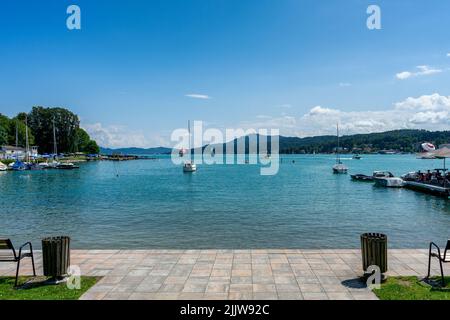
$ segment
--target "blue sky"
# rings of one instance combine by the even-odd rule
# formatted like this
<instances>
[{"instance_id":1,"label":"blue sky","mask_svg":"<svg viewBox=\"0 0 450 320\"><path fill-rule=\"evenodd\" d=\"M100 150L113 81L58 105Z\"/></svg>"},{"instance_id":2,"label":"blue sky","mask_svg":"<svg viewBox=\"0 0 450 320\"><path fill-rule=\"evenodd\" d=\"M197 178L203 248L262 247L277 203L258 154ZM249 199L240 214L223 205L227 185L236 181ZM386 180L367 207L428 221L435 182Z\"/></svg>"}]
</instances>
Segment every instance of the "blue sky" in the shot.
<instances>
[{"instance_id":1,"label":"blue sky","mask_svg":"<svg viewBox=\"0 0 450 320\"><path fill-rule=\"evenodd\" d=\"M61 0L57 1L7 1L0 4L0 112L12 116L20 111L29 111L33 105L68 107L80 116L82 125L105 147L170 145L169 137L172 130L185 126L188 119L205 121L210 127L270 127L279 128L282 134L302 136L335 132L334 125L338 120L346 133L380 131L398 128L446 129L450 124L450 41L450 2L444 0L422 1L397 0L393 1L338 0L316 1L286 0L187 0L108 1ZM66 9L71 3L81 7L82 30L69 31L66 27ZM382 30L369 30L366 26L366 9L372 3L381 7Z\"/></svg>"}]
</instances>

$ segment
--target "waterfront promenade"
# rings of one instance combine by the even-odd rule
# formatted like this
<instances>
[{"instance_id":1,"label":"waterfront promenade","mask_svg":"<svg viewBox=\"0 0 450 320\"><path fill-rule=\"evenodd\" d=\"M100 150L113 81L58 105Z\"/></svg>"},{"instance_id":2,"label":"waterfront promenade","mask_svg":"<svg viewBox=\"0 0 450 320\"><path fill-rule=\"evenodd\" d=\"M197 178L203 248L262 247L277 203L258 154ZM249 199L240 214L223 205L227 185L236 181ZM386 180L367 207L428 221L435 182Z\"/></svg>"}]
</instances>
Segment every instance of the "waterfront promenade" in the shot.
<instances>
[{"instance_id":1,"label":"waterfront promenade","mask_svg":"<svg viewBox=\"0 0 450 320\"><path fill-rule=\"evenodd\" d=\"M83 275L103 277L98 283L83 295L82 299L243 299L355 299L361 300L377 299L375 295L357 279L362 273L360 250L354 249L292 250L273 249L269 250L71 250L71 264L79 266ZM389 269L388 276L425 276L427 269L427 249L389 249ZM0 268L0 275L15 275L15 264L1 263ZM42 260L40 251L36 251L37 274L42 274ZM31 274L31 264L25 259L20 275ZM437 261L433 261L433 275L439 274Z\"/></svg>"}]
</instances>

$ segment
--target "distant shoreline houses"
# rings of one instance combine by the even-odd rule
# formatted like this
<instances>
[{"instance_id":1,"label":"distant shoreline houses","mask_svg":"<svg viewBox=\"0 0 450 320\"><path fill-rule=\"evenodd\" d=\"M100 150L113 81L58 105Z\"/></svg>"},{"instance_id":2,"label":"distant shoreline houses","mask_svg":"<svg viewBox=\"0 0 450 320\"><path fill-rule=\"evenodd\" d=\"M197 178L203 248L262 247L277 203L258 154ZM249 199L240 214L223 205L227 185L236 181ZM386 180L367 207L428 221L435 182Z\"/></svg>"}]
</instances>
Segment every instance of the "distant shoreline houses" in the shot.
<instances>
[{"instance_id":1,"label":"distant shoreline houses","mask_svg":"<svg viewBox=\"0 0 450 320\"><path fill-rule=\"evenodd\" d=\"M0 146L0 159L5 160L10 160L17 159L22 160L26 158L27 157L27 153L26 149L22 147L5 145L4 146ZM28 156L31 158L37 158L38 156L38 147L36 146L32 146L28 152Z\"/></svg>"}]
</instances>

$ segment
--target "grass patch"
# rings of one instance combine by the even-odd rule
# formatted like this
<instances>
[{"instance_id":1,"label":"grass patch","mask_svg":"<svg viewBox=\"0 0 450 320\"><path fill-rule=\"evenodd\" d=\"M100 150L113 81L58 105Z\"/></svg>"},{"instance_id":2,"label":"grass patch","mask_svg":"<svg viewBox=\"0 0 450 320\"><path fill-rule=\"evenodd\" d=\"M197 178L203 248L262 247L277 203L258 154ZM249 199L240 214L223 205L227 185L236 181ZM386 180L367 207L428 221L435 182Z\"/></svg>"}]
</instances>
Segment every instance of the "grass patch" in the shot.
<instances>
[{"instance_id":1,"label":"grass patch","mask_svg":"<svg viewBox=\"0 0 450 320\"><path fill-rule=\"evenodd\" d=\"M0 277L0 300L76 300L99 280L99 278L82 276L81 279L81 287L79 290L75 289L71 290L67 288L66 283L62 283L55 285L50 285L43 282L47 279L44 277L35 278L31 277L19 277L19 288L14 288L15 277Z\"/></svg>"},{"instance_id":2,"label":"grass patch","mask_svg":"<svg viewBox=\"0 0 450 320\"><path fill-rule=\"evenodd\" d=\"M440 287L440 277L432 278L430 282L426 283L416 277L411 277L388 277L386 281L382 283L380 289L374 289L373 292L382 300L450 300L450 277L445 277L446 287ZM428 283L434 284L432 286Z\"/></svg>"}]
</instances>

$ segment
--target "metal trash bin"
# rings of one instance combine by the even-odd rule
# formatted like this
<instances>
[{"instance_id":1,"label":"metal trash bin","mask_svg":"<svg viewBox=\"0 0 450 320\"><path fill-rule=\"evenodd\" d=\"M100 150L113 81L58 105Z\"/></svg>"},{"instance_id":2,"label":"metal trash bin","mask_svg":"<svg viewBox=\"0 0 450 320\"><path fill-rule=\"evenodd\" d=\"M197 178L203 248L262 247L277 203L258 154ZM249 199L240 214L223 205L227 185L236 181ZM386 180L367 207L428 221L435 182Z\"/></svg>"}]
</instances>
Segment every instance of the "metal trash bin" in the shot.
<instances>
[{"instance_id":1,"label":"metal trash bin","mask_svg":"<svg viewBox=\"0 0 450 320\"><path fill-rule=\"evenodd\" d=\"M385 234L377 233L365 233L361 235L361 248L363 269L365 274L367 274L368 267L374 265L379 267L382 274L388 270L387 249L387 237Z\"/></svg>"},{"instance_id":2,"label":"metal trash bin","mask_svg":"<svg viewBox=\"0 0 450 320\"><path fill-rule=\"evenodd\" d=\"M66 236L60 236L56 237L50 237L42 239L42 249L43 267L44 275L50 277L54 279L60 279L67 275L67 271L70 264L70 237Z\"/></svg>"}]
</instances>

